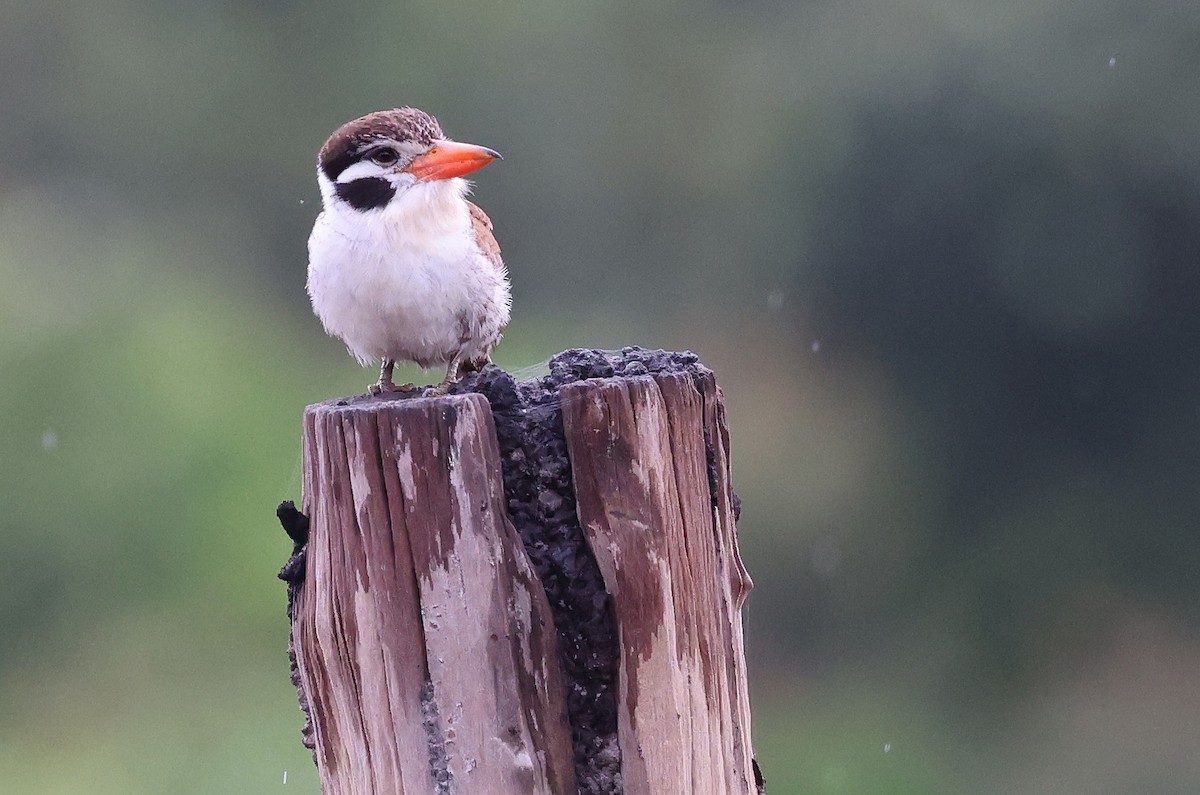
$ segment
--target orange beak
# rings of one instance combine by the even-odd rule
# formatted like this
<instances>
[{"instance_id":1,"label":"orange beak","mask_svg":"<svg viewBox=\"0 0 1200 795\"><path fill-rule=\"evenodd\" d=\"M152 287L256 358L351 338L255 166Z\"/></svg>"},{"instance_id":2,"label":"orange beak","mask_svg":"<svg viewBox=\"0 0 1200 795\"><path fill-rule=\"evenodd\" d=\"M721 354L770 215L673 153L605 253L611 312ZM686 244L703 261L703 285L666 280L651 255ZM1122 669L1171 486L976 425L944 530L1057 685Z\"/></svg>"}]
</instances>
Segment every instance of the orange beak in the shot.
<instances>
[{"instance_id":1,"label":"orange beak","mask_svg":"<svg viewBox=\"0 0 1200 795\"><path fill-rule=\"evenodd\" d=\"M427 152L415 158L404 170L412 174L422 181L441 180L464 175L477 170L502 157L498 152L485 147L446 140L434 141L432 148Z\"/></svg>"}]
</instances>

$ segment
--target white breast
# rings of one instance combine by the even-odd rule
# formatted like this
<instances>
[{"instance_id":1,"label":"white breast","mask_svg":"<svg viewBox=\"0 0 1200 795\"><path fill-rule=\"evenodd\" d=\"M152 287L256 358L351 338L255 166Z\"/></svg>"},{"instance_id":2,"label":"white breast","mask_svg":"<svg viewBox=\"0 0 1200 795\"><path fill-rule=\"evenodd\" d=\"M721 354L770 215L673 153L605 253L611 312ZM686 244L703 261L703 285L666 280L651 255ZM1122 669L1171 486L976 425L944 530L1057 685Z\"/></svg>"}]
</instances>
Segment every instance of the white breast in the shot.
<instances>
[{"instance_id":1,"label":"white breast","mask_svg":"<svg viewBox=\"0 0 1200 795\"><path fill-rule=\"evenodd\" d=\"M509 287L505 274L488 261L475 244L463 179L421 183L397 195L385 208L363 213L327 196L323 213L318 217L309 240L308 290L314 310L330 334L341 338L355 357L365 364L374 360L414 361L425 367L447 362L456 354L467 360L487 356L509 318Z\"/></svg>"}]
</instances>

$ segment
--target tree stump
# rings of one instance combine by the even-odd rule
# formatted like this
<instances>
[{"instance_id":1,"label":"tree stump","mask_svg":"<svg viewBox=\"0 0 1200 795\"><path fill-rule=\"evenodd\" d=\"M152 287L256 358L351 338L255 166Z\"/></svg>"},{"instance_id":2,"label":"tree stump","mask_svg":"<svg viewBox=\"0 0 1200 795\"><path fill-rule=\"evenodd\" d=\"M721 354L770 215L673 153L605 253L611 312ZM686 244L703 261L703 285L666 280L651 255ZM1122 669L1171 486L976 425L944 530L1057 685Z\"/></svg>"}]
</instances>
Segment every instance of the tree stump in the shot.
<instances>
[{"instance_id":1,"label":"tree stump","mask_svg":"<svg viewBox=\"0 0 1200 795\"><path fill-rule=\"evenodd\" d=\"M552 359L550 376L520 384L492 365L441 397L348 398L309 406L304 419L304 512L309 522L306 539L295 513L280 516L297 539L297 553L280 576L289 580L294 678L311 725L307 732L325 793L755 793L763 790L752 759L749 706L740 609L751 586L738 554L723 404L714 377L693 355L626 349L618 355L570 350Z\"/></svg>"}]
</instances>

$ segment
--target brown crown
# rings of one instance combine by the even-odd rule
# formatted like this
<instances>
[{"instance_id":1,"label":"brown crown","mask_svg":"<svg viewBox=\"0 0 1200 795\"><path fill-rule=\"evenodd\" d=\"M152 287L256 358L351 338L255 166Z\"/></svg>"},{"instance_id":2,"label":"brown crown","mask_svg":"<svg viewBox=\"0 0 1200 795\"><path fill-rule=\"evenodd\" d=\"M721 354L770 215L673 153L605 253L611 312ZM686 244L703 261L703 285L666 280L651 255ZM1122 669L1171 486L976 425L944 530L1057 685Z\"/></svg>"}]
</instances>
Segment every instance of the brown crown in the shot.
<instances>
[{"instance_id":1,"label":"brown crown","mask_svg":"<svg viewBox=\"0 0 1200 795\"><path fill-rule=\"evenodd\" d=\"M340 173L359 159L362 152L371 144L379 140L412 141L427 147L433 140L445 137L435 117L411 106L393 109L374 112L344 124L332 133L321 148L318 158L319 167L330 180L335 180Z\"/></svg>"}]
</instances>

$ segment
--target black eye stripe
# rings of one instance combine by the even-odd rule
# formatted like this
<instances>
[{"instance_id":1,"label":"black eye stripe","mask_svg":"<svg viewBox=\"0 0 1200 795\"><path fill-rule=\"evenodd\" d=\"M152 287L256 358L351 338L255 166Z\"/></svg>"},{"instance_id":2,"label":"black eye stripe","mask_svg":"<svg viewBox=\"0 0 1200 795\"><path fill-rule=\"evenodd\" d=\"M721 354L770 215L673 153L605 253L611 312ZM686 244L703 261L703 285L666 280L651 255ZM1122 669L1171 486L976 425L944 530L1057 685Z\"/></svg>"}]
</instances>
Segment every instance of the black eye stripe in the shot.
<instances>
[{"instance_id":1,"label":"black eye stripe","mask_svg":"<svg viewBox=\"0 0 1200 795\"><path fill-rule=\"evenodd\" d=\"M390 166L401 160L401 155L395 144L391 142L379 141L372 145L352 151L344 153L340 156L320 164L321 169L331 181L335 181L350 167L361 162L374 162L380 165ZM381 153L386 153L383 159L378 158ZM390 154L391 158L386 157Z\"/></svg>"}]
</instances>

